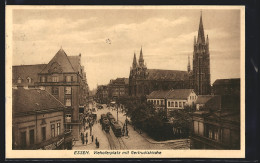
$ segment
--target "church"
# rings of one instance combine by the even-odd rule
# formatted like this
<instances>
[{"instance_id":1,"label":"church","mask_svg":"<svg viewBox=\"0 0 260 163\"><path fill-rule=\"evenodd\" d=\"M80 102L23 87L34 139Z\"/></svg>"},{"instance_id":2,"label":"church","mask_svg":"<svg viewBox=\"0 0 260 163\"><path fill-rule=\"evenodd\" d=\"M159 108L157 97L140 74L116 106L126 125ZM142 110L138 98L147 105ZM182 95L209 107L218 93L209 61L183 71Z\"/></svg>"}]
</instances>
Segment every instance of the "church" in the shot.
<instances>
[{"instance_id":1,"label":"church","mask_svg":"<svg viewBox=\"0 0 260 163\"><path fill-rule=\"evenodd\" d=\"M188 57L188 62L187 71L173 70L152 69L148 69L144 61L143 53L141 47L139 58L137 63L136 54L134 54L133 61L132 65L130 69L129 82L129 95L135 97L139 97L147 95L156 90L182 89L193 89L197 95L204 95L211 94L210 73L210 62L209 43L208 34L206 38L205 38L202 18L201 14L200 20L197 39L195 35L194 37L193 62L193 66L191 70L190 61Z\"/></svg>"}]
</instances>

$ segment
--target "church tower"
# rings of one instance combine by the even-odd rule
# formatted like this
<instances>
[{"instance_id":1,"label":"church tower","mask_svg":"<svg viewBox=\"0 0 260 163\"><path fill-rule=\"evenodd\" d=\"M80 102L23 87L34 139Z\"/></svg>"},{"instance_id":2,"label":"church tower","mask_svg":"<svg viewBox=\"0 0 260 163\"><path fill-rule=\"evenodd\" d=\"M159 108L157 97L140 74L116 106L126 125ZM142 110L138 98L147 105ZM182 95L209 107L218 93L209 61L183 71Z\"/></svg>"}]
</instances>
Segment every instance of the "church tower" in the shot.
<instances>
[{"instance_id":1,"label":"church tower","mask_svg":"<svg viewBox=\"0 0 260 163\"><path fill-rule=\"evenodd\" d=\"M201 12L199 27L197 41L195 36L194 43L193 62L193 76L194 88L195 92L199 95L206 95L211 93L210 76L210 58L209 47L209 43L208 34L206 40L205 39L203 24L202 19L202 14Z\"/></svg>"}]
</instances>

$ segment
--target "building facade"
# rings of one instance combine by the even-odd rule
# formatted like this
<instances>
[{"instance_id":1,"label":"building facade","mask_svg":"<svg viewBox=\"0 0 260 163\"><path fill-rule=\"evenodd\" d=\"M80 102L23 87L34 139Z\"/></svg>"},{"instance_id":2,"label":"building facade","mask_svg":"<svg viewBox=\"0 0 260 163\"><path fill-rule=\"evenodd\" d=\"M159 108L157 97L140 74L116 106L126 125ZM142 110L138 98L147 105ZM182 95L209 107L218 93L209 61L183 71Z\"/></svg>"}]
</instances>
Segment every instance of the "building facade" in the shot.
<instances>
[{"instance_id":1,"label":"building facade","mask_svg":"<svg viewBox=\"0 0 260 163\"><path fill-rule=\"evenodd\" d=\"M196 100L197 100L197 96L195 92L191 89L172 89L174 90L162 91L164 90L154 91L152 93L147 96L147 102L149 102L153 104L157 110L163 109L164 110L167 112L167 117L169 117L170 113L175 110L182 109L184 109L185 106L190 106L194 105Z\"/></svg>"},{"instance_id":2,"label":"building facade","mask_svg":"<svg viewBox=\"0 0 260 163\"><path fill-rule=\"evenodd\" d=\"M77 56L68 56L63 49L60 49L48 64L33 65L13 66L13 87L20 87L20 86L32 88L39 88L45 90L50 93L62 103L66 106L65 113L65 120L64 124L65 126L65 130L71 130L73 137L77 140L79 140L80 125L83 123L80 120L82 109L84 112L84 109L87 105L88 94L89 94L87 81L86 74L84 68L81 64L81 53Z\"/></svg>"},{"instance_id":3,"label":"building facade","mask_svg":"<svg viewBox=\"0 0 260 163\"><path fill-rule=\"evenodd\" d=\"M171 70L148 69L144 61L142 48L141 48L138 63L136 58L136 54L134 54L132 65L130 69L129 82L129 95L132 96L138 97L150 94L153 91L158 90L181 89L193 89L197 95L202 95L211 94L210 75L210 59L209 46L209 42L208 35L205 40L202 18L201 14L198 33L198 37L194 39L193 64L193 68L192 70L189 59L188 57L188 62L187 71Z\"/></svg>"},{"instance_id":4,"label":"building facade","mask_svg":"<svg viewBox=\"0 0 260 163\"><path fill-rule=\"evenodd\" d=\"M109 98L110 100L114 100L120 97L124 96L128 96L129 88L128 89L129 83L129 79L127 78L118 78L114 80L110 80L110 82L108 86L109 92Z\"/></svg>"},{"instance_id":5,"label":"building facade","mask_svg":"<svg viewBox=\"0 0 260 163\"><path fill-rule=\"evenodd\" d=\"M13 89L13 108L12 127L12 134L13 149L42 149L46 150L53 149L72 149L72 139L71 132L66 132L64 129L64 114L65 106L48 92L44 90L34 89L25 89L21 87Z\"/></svg>"},{"instance_id":6,"label":"building facade","mask_svg":"<svg viewBox=\"0 0 260 163\"><path fill-rule=\"evenodd\" d=\"M99 85L97 88L96 94L96 98L98 103L102 103L104 104L109 102L109 90L107 85Z\"/></svg>"}]
</instances>

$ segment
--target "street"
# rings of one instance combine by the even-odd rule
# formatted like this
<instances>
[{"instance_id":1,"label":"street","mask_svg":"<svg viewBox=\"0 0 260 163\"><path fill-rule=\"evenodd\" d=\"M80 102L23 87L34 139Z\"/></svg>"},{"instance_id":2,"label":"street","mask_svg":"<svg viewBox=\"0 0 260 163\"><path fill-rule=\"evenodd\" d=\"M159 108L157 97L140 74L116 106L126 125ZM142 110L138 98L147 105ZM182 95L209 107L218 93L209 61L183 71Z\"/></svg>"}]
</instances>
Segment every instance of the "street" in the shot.
<instances>
[{"instance_id":1,"label":"street","mask_svg":"<svg viewBox=\"0 0 260 163\"><path fill-rule=\"evenodd\" d=\"M84 133L84 137L88 132L88 144L82 144L82 141L77 141L73 147L73 150L94 150L98 149L103 150L121 150L148 149L189 149L189 140L185 139L181 140L169 141L158 142L153 140L154 139L149 138L149 136L144 133L140 133L136 130L129 124L127 125L128 131L129 131L128 136L123 136L119 138L116 137L113 132L111 128L108 134L106 132L102 130L102 126L99 122L93 124L92 130L92 134L94 138L92 143L92 141L89 127L85 132L83 126L80 132ZM117 113L116 108L111 108L105 106L107 105L103 105L103 109L97 109L97 111L92 113L97 114L97 121L99 121L101 114L106 114L107 112L111 112L113 116L117 119ZM126 118L124 114L120 110L118 113L118 122L122 128ZM99 142L99 148L97 148L95 143L96 137ZM95 105L92 106L95 107ZM86 141L86 136L85 139Z\"/></svg>"}]
</instances>

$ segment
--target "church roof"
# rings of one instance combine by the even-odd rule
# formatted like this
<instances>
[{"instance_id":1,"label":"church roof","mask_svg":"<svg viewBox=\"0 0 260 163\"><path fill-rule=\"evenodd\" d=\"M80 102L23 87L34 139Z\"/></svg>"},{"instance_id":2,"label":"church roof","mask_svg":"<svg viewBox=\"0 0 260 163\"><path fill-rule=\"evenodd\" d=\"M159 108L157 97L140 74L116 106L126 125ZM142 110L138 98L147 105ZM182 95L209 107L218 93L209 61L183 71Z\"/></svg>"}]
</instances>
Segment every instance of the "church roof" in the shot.
<instances>
[{"instance_id":1,"label":"church roof","mask_svg":"<svg viewBox=\"0 0 260 163\"><path fill-rule=\"evenodd\" d=\"M22 80L21 86L22 84L23 86L24 81L26 81L29 76L32 80L32 83L36 82L38 77L37 73L38 73L47 65L45 64L37 64L35 65L26 65L12 66L12 75L13 83L17 83L17 79L20 77Z\"/></svg>"},{"instance_id":2,"label":"church roof","mask_svg":"<svg viewBox=\"0 0 260 163\"><path fill-rule=\"evenodd\" d=\"M52 64L56 62L57 63L61 66L62 72L76 72L76 71L72 65L72 64L69 59L67 55L63 49L60 49L56 54L46 66L40 73L48 73L49 69L51 68Z\"/></svg>"},{"instance_id":3,"label":"church roof","mask_svg":"<svg viewBox=\"0 0 260 163\"><path fill-rule=\"evenodd\" d=\"M43 110L56 109L65 107L62 103L49 93L47 91L38 89L31 89L17 88L19 89L14 89L12 90L13 96L12 101L13 99L13 105L12 110L13 108L13 113L31 112L37 110Z\"/></svg>"},{"instance_id":4,"label":"church roof","mask_svg":"<svg viewBox=\"0 0 260 163\"><path fill-rule=\"evenodd\" d=\"M147 69L148 75L147 79L150 80L171 80L176 81L187 80L189 79L188 74L188 72L187 71L171 70L152 69Z\"/></svg>"}]
</instances>

